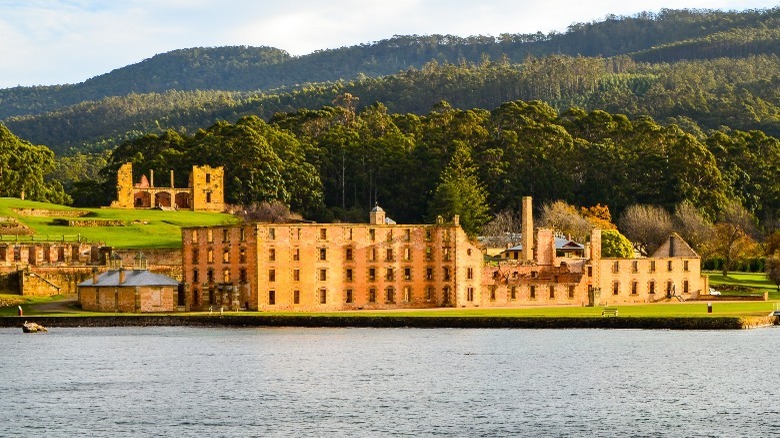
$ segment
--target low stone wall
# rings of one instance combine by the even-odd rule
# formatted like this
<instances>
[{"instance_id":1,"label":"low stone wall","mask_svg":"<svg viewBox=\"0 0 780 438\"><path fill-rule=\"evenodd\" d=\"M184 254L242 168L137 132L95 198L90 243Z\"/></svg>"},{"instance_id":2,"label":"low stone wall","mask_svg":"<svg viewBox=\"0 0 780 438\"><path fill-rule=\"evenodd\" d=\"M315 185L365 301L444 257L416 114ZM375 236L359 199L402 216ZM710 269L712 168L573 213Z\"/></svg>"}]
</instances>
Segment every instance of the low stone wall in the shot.
<instances>
[{"instance_id":1,"label":"low stone wall","mask_svg":"<svg viewBox=\"0 0 780 438\"><path fill-rule=\"evenodd\" d=\"M181 249L115 249L114 253L119 255L122 259L123 266L128 267L132 267L136 256L140 252L145 256L149 266L176 266L180 269L182 265L182 254Z\"/></svg>"},{"instance_id":2,"label":"low stone wall","mask_svg":"<svg viewBox=\"0 0 780 438\"><path fill-rule=\"evenodd\" d=\"M693 300L686 300L689 301L768 301L768 293L761 295L745 295L741 296L721 295L700 295L697 299Z\"/></svg>"},{"instance_id":3,"label":"low stone wall","mask_svg":"<svg viewBox=\"0 0 780 438\"><path fill-rule=\"evenodd\" d=\"M488 317L404 317L382 316L353 316L269 315L259 314L248 316L242 315L206 316L130 315L83 317L43 317L33 316L0 318L0 327L20 327L26 321L32 321L48 327L119 327L174 326L283 327L339 327L412 328L551 329L644 329L689 330L730 330L763 327L778 323L774 316L752 317L712 317L690 318L679 317L661 318L601 317L576 318Z\"/></svg>"},{"instance_id":4,"label":"low stone wall","mask_svg":"<svg viewBox=\"0 0 780 438\"><path fill-rule=\"evenodd\" d=\"M78 210L54 210L46 209L24 208L13 208L12 211L22 216L35 217L82 217L88 214L88 211Z\"/></svg>"},{"instance_id":5,"label":"low stone wall","mask_svg":"<svg viewBox=\"0 0 780 438\"><path fill-rule=\"evenodd\" d=\"M96 219L69 219L57 218L52 221L53 225L73 227L121 227L126 225L124 221L120 220Z\"/></svg>"}]
</instances>

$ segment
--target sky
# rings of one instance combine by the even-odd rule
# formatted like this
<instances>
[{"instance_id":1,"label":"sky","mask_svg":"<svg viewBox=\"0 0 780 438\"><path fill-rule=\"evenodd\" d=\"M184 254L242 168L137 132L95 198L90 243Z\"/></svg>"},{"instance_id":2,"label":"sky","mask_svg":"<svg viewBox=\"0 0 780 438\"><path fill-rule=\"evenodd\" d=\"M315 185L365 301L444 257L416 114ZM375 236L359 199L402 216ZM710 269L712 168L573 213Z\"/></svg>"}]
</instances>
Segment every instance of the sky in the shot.
<instances>
[{"instance_id":1,"label":"sky","mask_svg":"<svg viewBox=\"0 0 780 438\"><path fill-rule=\"evenodd\" d=\"M760 9L778 6L778 1L744 0L545 0L272 0L0 0L0 88L22 86L76 83L174 49L236 45L277 47L293 55L304 55L317 50L368 43L400 35L450 34L460 36L565 31L570 24L600 20L609 15L631 15L643 11L657 12L662 9L705 8L728 10Z\"/></svg>"}]
</instances>

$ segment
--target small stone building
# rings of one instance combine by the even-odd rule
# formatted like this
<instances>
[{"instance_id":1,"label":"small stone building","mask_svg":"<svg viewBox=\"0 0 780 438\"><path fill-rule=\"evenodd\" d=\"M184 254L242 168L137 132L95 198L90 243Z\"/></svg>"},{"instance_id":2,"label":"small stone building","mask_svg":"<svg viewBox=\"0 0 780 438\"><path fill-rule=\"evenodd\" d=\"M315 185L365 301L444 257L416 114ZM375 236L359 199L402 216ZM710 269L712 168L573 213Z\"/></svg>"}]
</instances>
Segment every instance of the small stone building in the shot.
<instances>
[{"instance_id":1,"label":"small stone building","mask_svg":"<svg viewBox=\"0 0 780 438\"><path fill-rule=\"evenodd\" d=\"M179 282L165 275L153 273L145 269L127 269L119 267L98 275L94 269L92 278L82 282L78 286L78 300L84 310L104 312L126 312L130 313L159 312L171 312L177 310Z\"/></svg>"}]
</instances>

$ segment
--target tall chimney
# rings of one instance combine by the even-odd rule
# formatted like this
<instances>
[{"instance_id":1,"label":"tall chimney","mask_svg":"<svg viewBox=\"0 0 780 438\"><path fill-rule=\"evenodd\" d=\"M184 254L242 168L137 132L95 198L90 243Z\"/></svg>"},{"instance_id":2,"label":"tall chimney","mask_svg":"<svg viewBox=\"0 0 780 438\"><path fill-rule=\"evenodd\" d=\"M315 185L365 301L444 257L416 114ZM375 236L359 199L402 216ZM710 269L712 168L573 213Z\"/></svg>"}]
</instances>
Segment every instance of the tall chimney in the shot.
<instances>
[{"instance_id":1,"label":"tall chimney","mask_svg":"<svg viewBox=\"0 0 780 438\"><path fill-rule=\"evenodd\" d=\"M170 186L173 190L174 186L175 188L174 183L174 171L172 168L170 171Z\"/></svg>"},{"instance_id":2,"label":"tall chimney","mask_svg":"<svg viewBox=\"0 0 780 438\"><path fill-rule=\"evenodd\" d=\"M93 284L97 284L99 280L98 279L98 271L97 267L93 267L92 270L92 276Z\"/></svg>"},{"instance_id":3,"label":"tall chimney","mask_svg":"<svg viewBox=\"0 0 780 438\"><path fill-rule=\"evenodd\" d=\"M532 204L532 196L524 196L522 199L521 224L522 239L521 243L523 248L522 255L524 261L533 261L533 227Z\"/></svg>"},{"instance_id":4,"label":"tall chimney","mask_svg":"<svg viewBox=\"0 0 780 438\"><path fill-rule=\"evenodd\" d=\"M120 267L119 272L119 284L123 284L125 281L125 269L122 267Z\"/></svg>"},{"instance_id":5,"label":"tall chimney","mask_svg":"<svg viewBox=\"0 0 780 438\"><path fill-rule=\"evenodd\" d=\"M150 170L150 187L154 187L154 171L152 170Z\"/></svg>"}]
</instances>

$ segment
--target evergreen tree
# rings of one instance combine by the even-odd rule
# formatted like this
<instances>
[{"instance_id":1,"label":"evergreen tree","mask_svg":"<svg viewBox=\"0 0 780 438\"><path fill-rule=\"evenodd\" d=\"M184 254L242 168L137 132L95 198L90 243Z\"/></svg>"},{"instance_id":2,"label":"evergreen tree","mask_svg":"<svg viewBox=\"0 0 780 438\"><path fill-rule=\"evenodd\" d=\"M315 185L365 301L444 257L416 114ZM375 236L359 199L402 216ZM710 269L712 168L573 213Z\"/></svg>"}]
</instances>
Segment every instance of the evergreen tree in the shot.
<instances>
[{"instance_id":1,"label":"evergreen tree","mask_svg":"<svg viewBox=\"0 0 780 438\"><path fill-rule=\"evenodd\" d=\"M468 235L475 236L490 219L487 201L487 190L480 182L476 174L476 167L473 163L467 146L461 142L455 141L455 151L449 163L442 173L440 182L436 189L429 210L432 219L439 215L450 219L459 214L461 226Z\"/></svg>"}]
</instances>

